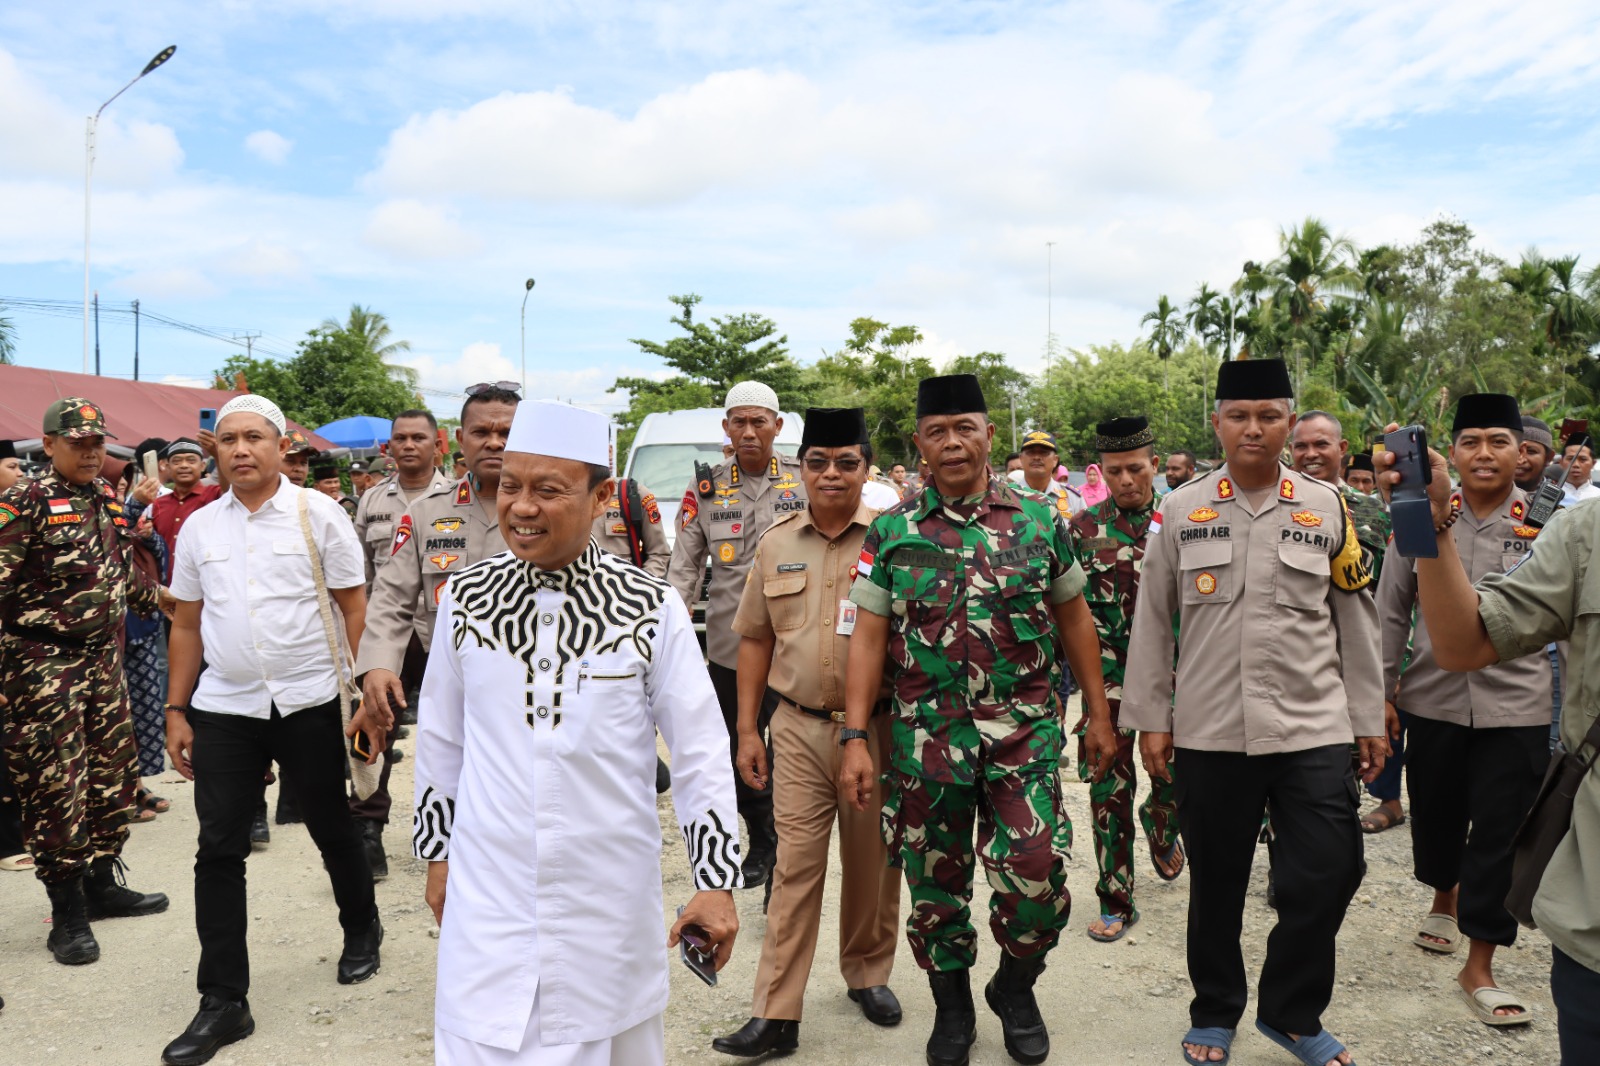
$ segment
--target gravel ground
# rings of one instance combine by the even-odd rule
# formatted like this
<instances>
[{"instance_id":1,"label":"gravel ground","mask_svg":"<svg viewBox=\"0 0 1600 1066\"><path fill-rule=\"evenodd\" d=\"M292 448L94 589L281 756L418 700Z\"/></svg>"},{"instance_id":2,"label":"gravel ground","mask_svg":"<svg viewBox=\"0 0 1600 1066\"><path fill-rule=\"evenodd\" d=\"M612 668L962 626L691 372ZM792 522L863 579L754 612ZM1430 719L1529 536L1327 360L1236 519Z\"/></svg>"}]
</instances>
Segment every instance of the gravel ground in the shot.
<instances>
[{"instance_id":1,"label":"gravel ground","mask_svg":"<svg viewBox=\"0 0 1600 1066\"><path fill-rule=\"evenodd\" d=\"M387 833L391 876L377 888L387 932L381 974L359 987L338 986L334 975L340 942L329 886L304 826L273 826L273 841L249 865L255 1036L218 1053L219 1066L330 1063L359 1066L431 1060L435 929L422 897L423 865L409 858L410 760L393 774L397 818ZM174 809L151 824L135 827L126 855L134 888L167 891L173 904L164 915L96 923L104 957L96 965L74 968L55 965L44 948L49 910L43 889L31 875L0 873L0 1049L0 1064L156 1064L163 1045L185 1027L197 1005L191 867L196 828L191 788L173 773L157 781ZM1496 960L1499 982L1530 1001L1532 1025L1496 1032L1475 1020L1455 991L1456 961L1420 951L1409 941L1432 896L1410 876L1410 825L1367 839L1368 872L1341 936L1339 986L1325 1021L1363 1066L1460 1063L1554 1064L1558 1056L1548 984L1549 944L1539 933L1528 934ZM1078 838L1068 882L1076 900L1071 923L1038 988L1053 1040L1052 1062L1086 1064L1177 1063L1190 994L1183 958L1187 876L1163 885L1142 861L1136 893L1143 920L1120 944L1096 945L1082 933L1095 908L1086 787L1068 772L1065 793ZM798 1057L836 1064L920 1063L933 1012L928 989L902 938L893 983L906 1011L901 1027L884 1030L868 1024L848 1000L834 964L838 877L831 884ZM732 960L713 990L675 964L667 1020L668 1061L675 1063L730 1063L709 1049L711 1037L735 1030L746 1019L764 924L759 891L738 895L743 928ZM1274 915L1264 903L1265 848L1259 851L1244 935L1247 967L1257 972ZM669 802L661 804L667 908L672 909L692 891ZM1242 1066L1292 1061L1250 1027L1248 1011L1232 1060ZM1008 1064L997 1020L982 1005L974 1064ZM992 972L997 952L982 924L976 986Z\"/></svg>"}]
</instances>

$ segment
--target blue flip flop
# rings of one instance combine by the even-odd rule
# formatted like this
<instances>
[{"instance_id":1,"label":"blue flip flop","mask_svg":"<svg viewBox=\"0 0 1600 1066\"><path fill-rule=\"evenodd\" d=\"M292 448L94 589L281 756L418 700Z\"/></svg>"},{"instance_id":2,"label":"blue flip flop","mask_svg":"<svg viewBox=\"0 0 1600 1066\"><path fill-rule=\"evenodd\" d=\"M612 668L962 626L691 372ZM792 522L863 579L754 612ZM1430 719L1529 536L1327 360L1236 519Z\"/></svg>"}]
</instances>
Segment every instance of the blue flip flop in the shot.
<instances>
[{"instance_id":1,"label":"blue flip flop","mask_svg":"<svg viewBox=\"0 0 1600 1066\"><path fill-rule=\"evenodd\" d=\"M1236 1034L1236 1029L1219 1027L1194 1027L1189 1030L1179 1045L1185 1061L1190 1066L1224 1066L1228 1062L1232 1042ZM1199 1059L1192 1056L1181 1044L1198 1044L1208 1047L1219 1048L1224 1052L1221 1060Z\"/></svg>"},{"instance_id":2,"label":"blue flip flop","mask_svg":"<svg viewBox=\"0 0 1600 1066\"><path fill-rule=\"evenodd\" d=\"M1114 922L1122 923L1117 933L1109 935L1096 933L1092 930L1086 930L1088 936L1095 941L1103 943L1113 943L1123 938L1128 932L1132 925L1136 924L1139 919L1137 914L1128 919L1124 919L1117 915L1103 914L1100 917L1103 925L1109 925Z\"/></svg>"},{"instance_id":3,"label":"blue flip flop","mask_svg":"<svg viewBox=\"0 0 1600 1066\"><path fill-rule=\"evenodd\" d=\"M1341 1043L1324 1029L1314 1034L1295 1040L1287 1034L1267 1025L1258 1019L1255 1024L1260 1033L1288 1051L1306 1066L1322 1066L1335 1060L1337 1056L1347 1050Z\"/></svg>"}]
</instances>

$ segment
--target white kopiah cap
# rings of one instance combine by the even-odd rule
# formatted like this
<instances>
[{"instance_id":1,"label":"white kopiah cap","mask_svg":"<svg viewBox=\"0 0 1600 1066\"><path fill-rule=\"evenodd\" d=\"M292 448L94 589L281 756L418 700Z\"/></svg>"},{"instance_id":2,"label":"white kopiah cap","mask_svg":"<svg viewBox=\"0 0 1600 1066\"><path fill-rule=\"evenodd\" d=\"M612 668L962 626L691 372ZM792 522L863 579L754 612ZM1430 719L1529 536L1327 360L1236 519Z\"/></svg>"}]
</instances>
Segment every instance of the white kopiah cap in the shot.
<instances>
[{"instance_id":1,"label":"white kopiah cap","mask_svg":"<svg viewBox=\"0 0 1600 1066\"><path fill-rule=\"evenodd\" d=\"M505 451L547 456L553 458L575 460L594 465L610 467L608 419L604 415L577 407L561 403L525 401L517 407L507 439Z\"/></svg>"},{"instance_id":2,"label":"white kopiah cap","mask_svg":"<svg viewBox=\"0 0 1600 1066\"><path fill-rule=\"evenodd\" d=\"M730 388L726 398L725 411L744 406L753 406L765 408L776 414L780 413L778 397L772 388L765 384L757 381L743 381Z\"/></svg>"},{"instance_id":3,"label":"white kopiah cap","mask_svg":"<svg viewBox=\"0 0 1600 1066\"><path fill-rule=\"evenodd\" d=\"M280 408L273 402L261 396L247 393L236 397L226 403L217 413L218 424L231 414L242 412L260 415L273 424L281 435L287 432L287 422Z\"/></svg>"}]
</instances>

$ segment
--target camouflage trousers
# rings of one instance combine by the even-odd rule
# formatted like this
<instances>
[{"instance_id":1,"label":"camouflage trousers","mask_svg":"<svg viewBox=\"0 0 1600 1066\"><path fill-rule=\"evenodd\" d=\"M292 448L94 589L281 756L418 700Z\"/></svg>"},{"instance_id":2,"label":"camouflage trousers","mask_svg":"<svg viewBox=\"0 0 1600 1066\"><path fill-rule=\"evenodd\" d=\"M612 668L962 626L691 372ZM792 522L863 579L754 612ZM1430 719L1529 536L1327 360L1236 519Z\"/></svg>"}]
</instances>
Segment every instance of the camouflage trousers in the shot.
<instances>
[{"instance_id":1,"label":"camouflage trousers","mask_svg":"<svg viewBox=\"0 0 1600 1066\"><path fill-rule=\"evenodd\" d=\"M20 803L24 839L35 860L37 877L48 884L65 881L82 872L94 857L119 854L128 836L127 821L133 813L137 780L136 752L120 648L114 643L88 650L33 642L9 634L0 640L0 690L9 702L0 712L6 771L11 775Z\"/></svg>"},{"instance_id":2,"label":"camouflage trousers","mask_svg":"<svg viewBox=\"0 0 1600 1066\"><path fill-rule=\"evenodd\" d=\"M972 967L976 959L976 936L970 912L976 861L981 858L990 888L990 930L1004 952L1023 959L1041 955L1053 948L1071 912L1065 865L1072 843L1072 825L1063 807L1057 767L1053 761L1000 777L966 785L898 775L898 790L884 805L884 826L891 853L902 867L910 903L906 935L918 965L925 970L949 971Z\"/></svg>"},{"instance_id":3,"label":"camouflage trousers","mask_svg":"<svg viewBox=\"0 0 1600 1066\"><path fill-rule=\"evenodd\" d=\"M1138 915L1133 903L1135 834L1133 821L1137 766L1136 731L1118 728L1116 754L1110 770L1096 783L1085 756L1083 735L1079 735L1078 771L1080 779L1090 784L1090 801L1098 876L1096 887L1102 914L1133 921ZM1138 808L1139 819L1153 854L1166 854L1178 840L1179 832L1172 781L1152 779L1150 794Z\"/></svg>"}]
</instances>

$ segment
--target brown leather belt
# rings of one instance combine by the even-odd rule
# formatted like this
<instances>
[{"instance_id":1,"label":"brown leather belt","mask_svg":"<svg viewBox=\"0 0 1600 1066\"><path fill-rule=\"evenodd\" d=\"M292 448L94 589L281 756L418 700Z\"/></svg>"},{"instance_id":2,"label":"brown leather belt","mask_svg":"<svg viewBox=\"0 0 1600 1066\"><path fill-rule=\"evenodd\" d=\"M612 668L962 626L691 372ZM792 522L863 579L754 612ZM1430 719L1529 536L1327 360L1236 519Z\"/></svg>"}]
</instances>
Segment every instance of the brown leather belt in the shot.
<instances>
[{"instance_id":1,"label":"brown leather belt","mask_svg":"<svg viewBox=\"0 0 1600 1066\"><path fill-rule=\"evenodd\" d=\"M843 724L846 716L846 711L829 711L805 706L785 696L780 696L781 700L803 714L820 720ZM886 713L893 708L893 700L883 700L874 705L873 717Z\"/></svg>"}]
</instances>

